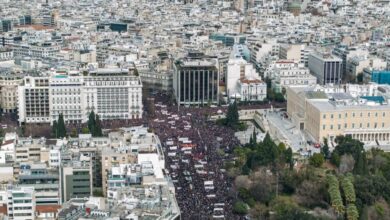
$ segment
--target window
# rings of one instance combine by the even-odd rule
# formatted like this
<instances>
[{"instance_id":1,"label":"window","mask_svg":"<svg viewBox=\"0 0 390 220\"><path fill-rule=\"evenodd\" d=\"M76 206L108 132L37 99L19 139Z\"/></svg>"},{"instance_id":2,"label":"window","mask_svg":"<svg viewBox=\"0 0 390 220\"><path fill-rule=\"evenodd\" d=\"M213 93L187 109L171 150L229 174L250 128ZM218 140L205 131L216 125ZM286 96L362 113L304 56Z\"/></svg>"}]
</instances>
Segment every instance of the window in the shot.
<instances>
[{"instance_id":1,"label":"window","mask_svg":"<svg viewBox=\"0 0 390 220\"><path fill-rule=\"evenodd\" d=\"M385 124L386 123L382 123L382 128L384 128Z\"/></svg>"},{"instance_id":2,"label":"window","mask_svg":"<svg viewBox=\"0 0 390 220\"><path fill-rule=\"evenodd\" d=\"M355 124L353 122L352 124L352 128L355 128Z\"/></svg>"},{"instance_id":3,"label":"window","mask_svg":"<svg viewBox=\"0 0 390 220\"><path fill-rule=\"evenodd\" d=\"M331 119L333 119L333 114L331 114Z\"/></svg>"},{"instance_id":4,"label":"window","mask_svg":"<svg viewBox=\"0 0 390 220\"><path fill-rule=\"evenodd\" d=\"M341 119L341 114L339 114L339 119Z\"/></svg>"},{"instance_id":5,"label":"window","mask_svg":"<svg viewBox=\"0 0 390 220\"><path fill-rule=\"evenodd\" d=\"M345 123L344 126L345 130L347 127L347 123Z\"/></svg>"},{"instance_id":6,"label":"window","mask_svg":"<svg viewBox=\"0 0 390 220\"><path fill-rule=\"evenodd\" d=\"M378 113L376 111L375 116L376 117L378 117Z\"/></svg>"},{"instance_id":7,"label":"window","mask_svg":"<svg viewBox=\"0 0 390 220\"><path fill-rule=\"evenodd\" d=\"M352 116L355 117L355 113L352 113Z\"/></svg>"},{"instance_id":8,"label":"window","mask_svg":"<svg viewBox=\"0 0 390 220\"><path fill-rule=\"evenodd\" d=\"M384 118L386 114L385 113L384 111L382 115Z\"/></svg>"},{"instance_id":9,"label":"window","mask_svg":"<svg viewBox=\"0 0 390 220\"><path fill-rule=\"evenodd\" d=\"M370 111L368 114L368 117L370 117Z\"/></svg>"},{"instance_id":10,"label":"window","mask_svg":"<svg viewBox=\"0 0 390 220\"><path fill-rule=\"evenodd\" d=\"M348 113L345 113L345 118L349 117L348 116Z\"/></svg>"},{"instance_id":11,"label":"window","mask_svg":"<svg viewBox=\"0 0 390 220\"><path fill-rule=\"evenodd\" d=\"M374 126L374 128L377 128L377 123L375 121Z\"/></svg>"},{"instance_id":12,"label":"window","mask_svg":"<svg viewBox=\"0 0 390 220\"><path fill-rule=\"evenodd\" d=\"M370 123L367 123L367 128L370 128Z\"/></svg>"},{"instance_id":13,"label":"window","mask_svg":"<svg viewBox=\"0 0 390 220\"><path fill-rule=\"evenodd\" d=\"M359 127L362 128L362 124L361 122Z\"/></svg>"},{"instance_id":14,"label":"window","mask_svg":"<svg viewBox=\"0 0 390 220\"><path fill-rule=\"evenodd\" d=\"M326 128L326 125L323 125L323 130L327 129Z\"/></svg>"},{"instance_id":15,"label":"window","mask_svg":"<svg viewBox=\"0 0 390 220\"><path fill-rule=\"evenodd\" d=\"M342 129L341 128L341 125L339 123L338 125L338 130Z\"/></svg>"},{"instance_id":16,"label":"window","mask_svg":"<svg viewBox=\"0 0 390 220\"><path fill-rule=\"evenodd\" d=\"M363 117L363 113L361 111L360 116L361 117Z\"/></svg>"},{"instance_id":17,"label":"window","mask_svg":"<svg viewBox=\"0 0 390 220\"><path fill-rule=\"evenodd\" d=\"M333 130L333 125L330 125L330 129Z\"/></svg>"},{"instance_id":18,"label":"window","mask_svg":"<svg viewBox=\"0 0 390 220\"><path fill-rule=\"evenodd\" d=\"M323 119L326 119L326 114L323 114Z\"/></svg>"}]
</instances>

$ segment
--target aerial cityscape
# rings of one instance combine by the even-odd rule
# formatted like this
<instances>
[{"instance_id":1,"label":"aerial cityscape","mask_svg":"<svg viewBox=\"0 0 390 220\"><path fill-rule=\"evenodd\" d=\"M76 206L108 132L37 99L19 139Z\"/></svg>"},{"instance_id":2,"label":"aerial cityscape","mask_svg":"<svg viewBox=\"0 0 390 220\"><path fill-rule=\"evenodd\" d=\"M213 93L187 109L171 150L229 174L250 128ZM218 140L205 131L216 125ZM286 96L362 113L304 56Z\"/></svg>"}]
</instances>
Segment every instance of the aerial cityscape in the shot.
<instances>
[{"instance_id":1,"label":"aerial cityscape","mask_svg":"<svg viewBox=\"0 0 390 220\"><path fill-rule=\"evenodd\" d=\"M207 220L211 219L250 220L390 220L390 0L0 0L0 220Z\"/></svg>"}]
</instances>

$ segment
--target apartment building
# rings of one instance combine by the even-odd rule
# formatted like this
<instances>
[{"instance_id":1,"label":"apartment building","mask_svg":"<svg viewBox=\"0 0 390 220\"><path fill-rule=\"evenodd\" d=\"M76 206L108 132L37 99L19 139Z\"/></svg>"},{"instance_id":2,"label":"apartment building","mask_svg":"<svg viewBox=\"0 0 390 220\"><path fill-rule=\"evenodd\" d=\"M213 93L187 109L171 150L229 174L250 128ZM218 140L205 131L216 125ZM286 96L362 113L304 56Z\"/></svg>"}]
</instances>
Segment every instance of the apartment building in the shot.
<instances>
[{"instance_id":1,"label":"apartment building","mask_svg":"<svg viewBox=\"0 0 390 220\"><path fill-rule=\"evenodd\" d=\"M59 183L59 177L57 169L49 169L45 163L41 163L37 161L35 162L25 163L21 163L20 170L18 178L18 182L19 186L30 187L34 188L37 206L56 205L60 204Z\"/></svg>"},{"instance_id":2,"label":"apartment building","mask_svg":"<svg viewBox=\"0 0 390 220\"><path fill-rule=\"evenodd\" d=\"M2 201L0 203L7 204L7 214L10 220L34 220L35 218L36 201L34 187L26 187L12 186L12 185L0 190L0 197L2 197Z\"/></svg>"},{"instance_id":3,"label":"apartment building","mask_svg":"<svg viewBox=\"0 0 390 220\"><path fill-rule=\"evenodd\" d=\"M0 101L1 111L6 113L15 112L18 106L18 86L22 84L23 82L23 76L18 74L9 73L8 71L7 71L0 74Z\"/></svg>"},{"instance_id":4,"label":"apartment building","mask_svg":"<svg viewBox=\"0 0 390 220\"><path fill-rule=\"evenodd\" d=\"M44 138L40 139L33 139L30 137L26 137L28 138L18 138L17 142L15 146L15 161L18 162L27 162L40 161L44 162L48 161L49 157L48 158L49 151L50 150L46 148L46 143L45 145L46 140Z\"/></svg>"},{"instance_id":5,"label":"apartment building","mask_svg":"<svg viewBox=\"0 0 390 220\"><path fill-rule=\"evenodd\" d=\"M41 58L45 58L54 57L60 52L61 46L54 42L39 42L41 43L24 44L20 44L14 43L12 46L13 51L15 57L22 57Z\"/></svg>"},{"instance_id":6,"label":"apartment building","mask_svg":"<svg viewBox=\"0 0 390 220\"><path fill-rule=\"evenodd\" d=\"M50 116L50 104L49 85L49 81L48 77L34 77L28 76L24 78L23 85L18 87L18 105L19 123L47 123L51 121Z\"/></svg>"},{"instance_id":7,"label":"apartment building","mask_svg":"<svg viewBox=\"0 0 390 220\"><path fill-rule=\"evenodd\" d=\"M271 84L273 90L280 93L284 89L289 86L294 85L314 85L317 83L317 79L315 76L311 75L309 69L305 67L303 63L299 63L298 61L288 60L279 60L270 65L265 74L268 78L272 79L272 86Z\"/></svg>"},{"instance_id":8,"label":"apartment building","mask_svg":"<svg viewBox=\"0 0 390 220\"><path fill-rule=\"evenodd\" d=\"M12 60L14 58L14 54L12 50L9 48L0 48L0 61L5 61Z\"/></svg>"},{"instance_id":9,"label":"apartment building","mask_svg":"<svg viewBox=\"0 0 390 220\"><path fill-rule=\"evenodd\" d=\"M61 204L73 198L88 198L92 193L92 172L90 162L84 160L80 161L76 160L68 161L62 163L59 169L60 187L60 192Z\"/></svg>"}]
</instances>

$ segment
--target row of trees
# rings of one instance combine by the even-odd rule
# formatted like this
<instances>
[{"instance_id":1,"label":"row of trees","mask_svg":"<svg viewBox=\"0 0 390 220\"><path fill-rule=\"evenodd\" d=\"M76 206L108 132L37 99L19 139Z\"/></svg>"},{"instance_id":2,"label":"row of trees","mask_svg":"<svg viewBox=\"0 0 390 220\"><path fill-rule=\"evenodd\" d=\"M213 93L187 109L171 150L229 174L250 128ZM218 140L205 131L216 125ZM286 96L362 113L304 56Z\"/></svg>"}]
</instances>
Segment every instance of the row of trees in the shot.
<instances>
[{"instance_id":1,"label":"row of trees","mask_svg":"<svg viewBox=\"0 0 390 220\"><path fill-rule=\"evenodd\" d=\"M63 138L67 136L66 126L65 125L64 118L62 113L60 113L59 117L58 115L58 120L53 122L52 131L53 136L56 138Z\"/></svg>"},{"instance_id":2,"label":"row of trees","mask_svg":"<svg viewBox=\"0 0 390 220\"><path fill-rule=\"evenodd\" d=\"M348 136L339 136L335 138L336 147L330 154L326 139L324 142L325 144L321 150L321 156L314 154L309 160L311 165L316 165L315 161L320 161L322 156L336 167L334 175L340 179L340 184L344 198L344 214L347 219L358 219L360 215L365 219L385 219L386 214L390 214L390 154L376 148L365 151L363 143ZM334 189L331 194L332 185L328 181L328 190L331 204L335 203L334 198ZM339 205L335 210L340 210Z\"/></svg>"},{"instance_id":3,"label":"row of trees","mask_svg":"<svg viewBox=\"0 0 390 220\"><path fill-rule=\"evenodd\" d=\"M229 176L235 177L235 185L237 193L235 207L235 212L241 214L247 214L260 219L328 219L320 215L311 216L305 211L317 208L323 209L333 216L328 217L332 219L386 219L390 214L390 154L378 149L364 150L362 143L347 136L336 137L336 146L333 152L330 151L326 141L320 152L315 154L309 159L309 163L302 163L298 170L292 169L293 160L291 150L286 148L283 144L275 144L267 133L263 141L257 142L255 134L250 139L250 143L242 147L236 147L234 151L235 158L234 163L227 163L226 169ZM328 209L336 210L336 212L328 212ZM327 162L327 166L322 165Z\"/></svg>"},{"instance_id":4,"label":"row of trees","mask_svg":"<svg viewBox=\"0 0 390 220\"><path fill-rule=\"evenodd\" d=\"M90 111L92 112L90 113L87 125L88 127L89 133L91 133L93 137L99 137L103 136L102 130L101 121L98 114L95 114L94 111Z\"/></svg>"},{"instance_id":5,"label":"row of trees","mask_svg":"<svg viewBox=\"0 0 390 220\"><path fill-rule=\"evenodd\" d=\"M87 127L83 128L81 132L84 133L88 133L92 134L93 137L99 137L103 136L101 122L99 116L92 111L89 115L88 124L87 122ZM53 137L58 138L63 138L67 136L67 132L64 120L64 116L61 112L58 117L58 120L53 121L52 132Z\"/></svg>"}]
</instances>

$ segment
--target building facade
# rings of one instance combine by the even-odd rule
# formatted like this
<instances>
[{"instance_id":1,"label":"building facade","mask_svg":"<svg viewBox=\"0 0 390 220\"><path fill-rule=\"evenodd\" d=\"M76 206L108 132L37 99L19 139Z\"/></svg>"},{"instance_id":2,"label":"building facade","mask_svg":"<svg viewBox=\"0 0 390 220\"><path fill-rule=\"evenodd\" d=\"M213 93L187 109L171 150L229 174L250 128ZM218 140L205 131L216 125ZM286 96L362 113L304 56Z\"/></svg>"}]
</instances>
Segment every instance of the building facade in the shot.
<instances>
[{"instance_id":1,"label":"building facade","mask_svg":"<svg viewBox=\"0 0 390 220\"><path fill-rule=\"evenodd\" d=\"M50 77L25 77L23 85L19 87L19 122L34 123L51 123L58 118L59 114L63 114L65 122L72 123L86 122L91 111L99 115L101 120L116 119L138 119L142 117L142 112L143 108L142 101L142 84L139 76L129 75L127 70L111 69L91 71L85 75L54 75Z\"/></svg>"},{"instance_id":2,"label":"building facade","mask_svg":"<svg viewBox=\"0 0 390 220\"><path fill-rule=\"evenodd\" d=\"M11 112L15 112L18 107L18 86L22 84L23 80L22 76L18 76L17 74L4 74L0 75L0 104L2 112L8 113Z\"/></svg>"},{"instance_id":3,"label":"building facade","mask_svg":"<svg viewBox=\"0 0 390 220\"><path fill-rule=\"evenodd\" d=\"M177 101L179 105L193 105L206 104L210 103L215 104L219 103L219 75L217 67L218 66L216 60L212 59L201 58L195 59L186 58L177 61L174 66L175 71L173 79L173 87L175 96Z\"/></svg>"},{"instance_id":4,"label":"building facade","mask_svg":"<svg viewBox=\"0 0 390 220\"><path fill-rule=\"evenodd\" d=\"M328 84L340 84L342 80L342 70L343 66L342 59L336 57L329 54L320 54L314 53L309 55L308 64L310 71L313 75L317 77L318 83L323 84L321 85Z\"/></svg>"},{"instance_id":5,"label":"building facade","mask_svg":"<svg viewBox=\"0 0 390 220\"><path fill-rule=\"evenodd\" d=\"M390 108L386 97L378 93L373 90L374 93L370 94L365 91L357 95L353 95L348 92L341 91L339 92L336 91L328 92L324 89L318 90L312 88L294 87L287 88L287 112L292 120L301 130L305 130L315 141L322 142L324 137L333 142L337 135L350 135L354 138L366 143L377 145L376 140L379 144L390 141Z\"/></svg>"},{"instance_id":6,"label":"building facade","mask_svg":"<svg viewBox=\"0 0 390 220\"><path fill-rule=\"evenodd\" d=\"M375 70L371 72L371 81L380 84L390 84L390 70L376 71Z\"/></svg>"},{"instance_id":7,"label":"building facade","mask_svg":"<svg viewBox=\"0 0 390 220\"><path fill-rule=\"evenodd\" d=\"M19 120L20 123L45 123L50 122L50 106L49 85L49 81L48 77L34 77L28 76L24 78L23 85L18 87L18 102L19 110L18 108Z\"/></svg>"},{"instance_id":8,"label":"building facade","mask_svg":"<svg viewBox=\"0 0 390 220\"><path fill-rule=\"evenodd\" d=\"M67 163L63 163L60 168L60 186L61 204L73 198L87 198L92 195L92 172L91 167L89 162L83 161L74 161Z\"/></svg>"}]
</instances>

